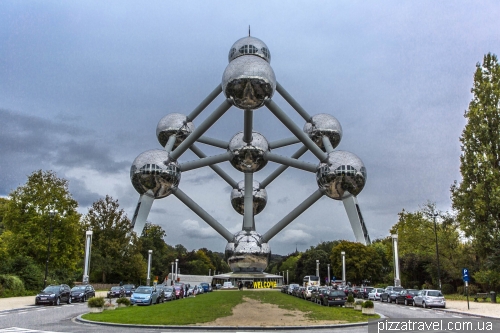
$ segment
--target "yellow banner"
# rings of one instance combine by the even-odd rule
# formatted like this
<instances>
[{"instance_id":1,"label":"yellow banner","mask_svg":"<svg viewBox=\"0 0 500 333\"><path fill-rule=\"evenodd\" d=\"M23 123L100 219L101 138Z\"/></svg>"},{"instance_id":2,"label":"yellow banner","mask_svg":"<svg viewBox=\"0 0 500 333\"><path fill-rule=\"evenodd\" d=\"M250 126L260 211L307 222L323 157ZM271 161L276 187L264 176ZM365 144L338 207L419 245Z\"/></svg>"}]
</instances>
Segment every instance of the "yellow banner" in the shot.
<instances>
[{"instance_id":1,"label":"yellow banner","mask_svg":"<svg viewBox=\"0 0 500 333\"><path fill-rule=\"evenodd\" d=\"M270 288L274 288L277 286L277 282L275 281L267 281L261 282L263 281L253 282L253 288L255 289Z\"/></svg>"}]
</instances>

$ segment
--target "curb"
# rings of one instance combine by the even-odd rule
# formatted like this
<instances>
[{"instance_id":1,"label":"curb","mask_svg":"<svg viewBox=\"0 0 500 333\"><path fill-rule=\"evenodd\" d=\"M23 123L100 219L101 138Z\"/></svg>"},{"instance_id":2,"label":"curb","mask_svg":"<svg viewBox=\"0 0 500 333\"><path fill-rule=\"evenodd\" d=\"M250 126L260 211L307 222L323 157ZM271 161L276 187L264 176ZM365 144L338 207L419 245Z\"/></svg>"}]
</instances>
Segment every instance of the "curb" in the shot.
<instances>
[{"instance_id":1,"label":"curb","mask_svg":"<svg viewBox=\"0 0 500 333\"><path fill-rule=\"evenodd\" d=\"M474 317L485 318L490 319L494 319L499 320L500 318L500 317L495 317L477 314L470 313L463 311L454 310L448 309L441 309L435 308L432 310L438 311L450 313L455 314L459 314Z\"/></svg>"},{"instance_id":2,"label":"curb","mask_svg":"<svg viewBox=\"0 0 500 333\"><path fill-rule=\"evenodd\" d=\"M345 324L323 325L299 326L199 326L187 325L183 326L169 325L148 325L124 324L104 322L97 322L81 318L82 314L75 318L76 322L106 326L134 328L168 329L187 330L191 331L196 330L219 331L249 330L257 331L280 330L293 330L316 329L340 329L352 327L368 326L369 322L351 323ZM381 314L377 313L381 318L370 322L378 321L386 317Z\"/></svg>"}]
</instances>

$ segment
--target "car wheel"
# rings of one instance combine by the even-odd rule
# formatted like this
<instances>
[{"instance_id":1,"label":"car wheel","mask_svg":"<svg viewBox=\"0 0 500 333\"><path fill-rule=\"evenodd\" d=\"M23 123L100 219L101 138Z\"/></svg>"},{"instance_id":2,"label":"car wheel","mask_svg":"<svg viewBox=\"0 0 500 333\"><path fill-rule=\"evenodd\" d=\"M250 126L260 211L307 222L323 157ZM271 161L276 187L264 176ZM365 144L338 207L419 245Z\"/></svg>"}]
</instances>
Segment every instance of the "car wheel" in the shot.
<instances>
[{"instance_id":1,"label":"car wheel","mask_svg":"<svg viewBox=\"0 0 500 333\"><path fill-rule=\"evenodd\" d=\"M54 303L55 306L59 306L60 304L60 298L58 297Z\"/></svg>"},{"instance_id":2,"label":"car wheel","mask_svg":"<svg viewBox=\"0 0 500 333\"><path fill-rule=\"evenodd\" d=\"M408 300L405 299L405 303L404 301L405 306L408 306Z\"/></svg>"},{"instance_id":3,"label":"car wheel","mask_svg":"<svg viewBox=\"0 0 500 333\"><path fill-rule=\"evenodd\" d=\"M72 300L71 295L68 297L67 304L71 304L72 302Z\"/></svg>"},{"instance_id":4,"label":"car wheel","mask_svg":"<svg viewBox=\"0 0 500 333\"><path fill-rule=\"evenodd\" d=\"M416 307L416 304L414 300L412 306L415 307Z\"/></svg>"},{"instance_id":5,"label":"car wheel","mask_svg":"<svg viewBox=\"0 0 500 333\"><path fill-rule=\"evenodd\" d=\"M152 299L150 299L149 305L150 305L154 304L152 303Z\"/></svg>"},{"instance_id":6,"label":"car wheel","mask_svg":"<svg viewBox=\"0 0 500 333\"><path fill-rule=\"evenodd\" d=\"M35 305L39 305L38 301L36 299L35 301Z\"/></svg>"},{"instance_id":7,"label":"car wheel","mask_svg":"<svg viewBox=\"0 0 500 333\"><path fill-rule=\"evenodd\" d=\"M83 296L81 300L82 303L86 301L86 296Z\"/></svg>"},{"instance_id":8,"label":"car wheel","mask_svg":"<svg viewBox=\"0 0 500 333\"><path fill-rule=\"evenodd\" d=\"M424 302L422 302L422 306L423 308L427 308L426 303Z\"/></svg>"}]
</instances>

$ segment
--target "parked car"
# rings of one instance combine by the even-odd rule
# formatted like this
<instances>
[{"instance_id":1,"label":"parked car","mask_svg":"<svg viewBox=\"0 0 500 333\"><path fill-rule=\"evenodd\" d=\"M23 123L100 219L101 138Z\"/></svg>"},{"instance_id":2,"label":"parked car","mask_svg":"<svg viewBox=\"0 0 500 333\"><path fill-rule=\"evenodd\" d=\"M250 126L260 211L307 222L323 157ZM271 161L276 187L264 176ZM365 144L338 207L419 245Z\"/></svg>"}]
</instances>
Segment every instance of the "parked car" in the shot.
<instances>
[{"instance_id":1,"label":"parked car","mask_svg":"<svg viewBox=\"0 0 500 333\"><path fill-rule=\"evenodd\" d=\"M302 289L303 291L304 287L298 286L293 289L292 295L296 297L301 297Z\"/></svg>"},{"instance_id":2,"label":"parked car","mask_svg":"<svg viewBox=\"0 0 500 333\"><path fill-rule=\"evenodd\" d=\"M310 301L315 302L313 303L318 303L319 295L319 293L325 289L328 289L325 287L318 287L312 291Z\"/></svg>"},{"instance_id":3,"label":"parked car","mask_svg":"<svg viewBox=\"0 0 500 333\"><path fill-rule=\"evenodd\" d=\"M154 288L149 286L140 286L135 289L135 290L131 296L130 299L132 305L136 304L137 305L148 305L157 304L159 301L159 295L158 291Z\"/></svg>"},{"instance_id":4,"label":"parked car","mask_svg":"<svg viewBox=\"0 0 500 333\"><path fill-rule=\"evenodd\" d=\"M295 287L299 287L299 285L297 284L290 284L288 287L288 294L291 295L292 295L293 291L293 290Z\"/></svg>"},{"instance_id":5,"label":"parked car","mask_svg":"<svg viewBox=\"0 0 500 333\"><path fill-rule=\"evenodd\" d=\"M117 298L121 297L125 297L125 288L124 290L123 286L113 286L107 293L107 297L110 298L112 298L117 297Z\"/></svg>"},{"instance_id":6,"label":"parked car","mask_svg":"<svg viewBox=\"0 0 500 333\"><path fill-rule=\"evenodd\" d=\"M397 298L398 293L404 289L403 287L398 287L390 286L386 288L384 293L381 294L381 302L383 302L385 301L389 303L395 302L396 296Z\"/></svg>"},{"instance_id":7,"label":"parked car","mask_svg":"<svg viewBox=\"0 0 500 333\"><path fill-rule=\"evenodd\" d=\"M361 298L363 299L368 298L368 295L370 291L374 289L374 287L370 287L366 286L367 287L361 287L358 291L356 295L357 298Z\"/></svg>"},{"instance_id":8,"label":"parked car","mask_svg":"<svg viewBox=\"0 0 500 333\"><path fill-rule=\"evenodd\" d=\"M195 287L196 295L201 294L205 293L204 292L204 288L200 285L196 285Z\"/></svg>"},{"instance_id":9,"label":"parked car","mask_svg":"<svg viewBox=\"0 0 500 333\"><path fill-rule=\"evenodd\" d=\"M424 308L439 307L446 308L446 302L444 297L440 290L429 290L425 289L419 291L418 294L413 297L413 306L420 306Z\"/></svg>"},{"instance_id":10,"label":"parked car","mask_svg":"<svg viewBox=\"0 0 500 333\"><path fill-rule=\"evenodd\" d=\"M162 287L164 294L164 300L168 301L176 299L174 291L174 288L169 286L164 286Z\"/></svg>"},{"instance_id":11,"label":"parked car","mask_svg":"<svg viewBox=\"0 0 500 333\"><path fill-rule=\"evenodd\" d=\"M288 287L288 285L282 285L281 288L281 292L283 293L287 293Z\"/></svg>"},{"instance_id":12,"label":"parked car","mask_svg":"<svg viewBox=\"0 0 500 333\"><path fill-rule=\"evenodd\" d=\"M419 290L415 289L403 289L396 297L395 303L397 304L412 305L414 296L418 294Z\"/></svg>"},{"instance_id":13,"label":"parked car","mask_svg":"<svg viewBox=\"0 0 500 333\"><path fill-rule=\"evenodd\" d=\"M371 300L377 301L378 299L380 302L381 298L381 294L385 292L385 290L381 288L375 288L371 290L368 295L368 299Z\"/></svg>"},{"instance_id":14,"label":"parked car","mask_svg":"<svg viewBox=\"0 0 500 333\"><path fill-rule=\"evenodd\" d=\"M326 294L329 290L328 288L320 288L317 294L315 299L317 304L323 304L323 300ZM345 296L345 293L344 294Z\"/></svg>"},{"instance_id":15,"label":"parked car","mask_svg":"<svg viewBox=\"0 0 500 333\"><path fill-rule=\"evenodd\" d=\"M174 285L174 291L176 299L180 299L184 297L184 288L180 287L182 286Z\"/></svg>"},{"instance_id":16,"label":"parked car","mask_svg":"<svg viewBox=\"0 0 500 333\"><path fill-rule=\"evenodd\" d=\"M76 286L71 289L71 297L72 301L77 301L84 302L90 298L95 296L95 291L92 285L80 285L80 286Z\"/></svg>"},{"instance_id":17,"label":"parked car","mask_svg":"<svg viewBox=\"0 0 500 333\"><path fill-rule=\"evenodd\" d=\"M224 282L223 286L221 287L225 289L230 288L234 288L233 284L231 283L233 282Z\"/></svg>"},{"instance_id":18,"label":"parked car","mask_svg":"<svg viewBox=\"0 0 500 333\"><path fill-rule=\"evenodd\" d=\"M343 291L335 290L329 290L325 292L322 300L322 304L326 306L336 305L340 306L344 305L347 299L347 297Z\"/></svg>"},{"instance_id":19,"label":"parked car","mask_svg":"<svg viewBox=\"0 0 500 333\"><path fill-rule=\"evenodd\" d=\"M222 287L222 285L220 284L216 284L215 287L215 289L221 289Z\"/></svg>"},{"instance_id":20,"label":"parked car","mask_svg":"<svg viewBox=\"0 0 500 333\"><path fill-rule=\"evenodd\" d=\"M71 291L68 285L64 284L59 285L50 285L37 294L35 298L35 305L46 304L55 305L59 305L63 302L68 302L66 303L71 304L72 300L71 295Z\"/></svg>"},{"instance_id":21,"label":"parked car","mask_svg":"<svg viewBox=\"0 0 500 333\"><path fill-rule=\"evenodd\" d=\"M124 285L123 286L123 287L125 291L125 296L131 296L135 289L135 285L131 284L126 284Z\"/></svg>"},{"instance_id":22,"label":"parked car","mask_svg":"<svg viewBox=\"0 0 500 333\"><path fill-rule=\"evenodd\" d=\"M200 283L200 286L203 288L204 292L211 292L212 290L211 285L208 283Z\"/></svg>"},{"instance_id":23,"label":"parked car","mask_svg":"<svg viewBox=\"0 0 500 333\"><path fill-rule=\"evenodd\" d=\"M311 297L313 289L317 288L312 286L306 286L304 290L302 295L304 299L309 300Z\"/></svg>"},{"instance_id":24,"label":"parked car","mask_svg":"<svg viewBox=\"0 0 500 333\"><path fill-rule=\"evenodd\" d=\"M165 301L165 296L164 291L162 287L156 286L154 288L158 294L157 302L156 302L157 304L166 302Z\"/></svg>"}]
</instances>

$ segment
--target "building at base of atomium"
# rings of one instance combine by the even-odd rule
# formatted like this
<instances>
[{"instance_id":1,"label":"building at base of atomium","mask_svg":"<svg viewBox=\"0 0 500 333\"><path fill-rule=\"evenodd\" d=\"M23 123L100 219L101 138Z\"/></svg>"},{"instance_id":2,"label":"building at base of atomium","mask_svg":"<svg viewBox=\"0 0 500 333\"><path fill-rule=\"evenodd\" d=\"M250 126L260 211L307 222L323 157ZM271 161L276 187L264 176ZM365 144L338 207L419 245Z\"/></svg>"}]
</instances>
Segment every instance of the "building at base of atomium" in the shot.
<instances>
[{"instance_id":1,"label":"building at base of atomium","mask_svg":"<svg viewBox=\"0 0 500 333\"><path fill-rule=\"evenodd\" d=\"M258 279L268 265L271 252L269 241L296 218L323 196L342 201L357 241L369 245L370 239L356 197L365 186L367 174L364 164L356 155L346 151L335 150L342 138L342 127L336 118L328 114L309 115L276 80L275 74L270 64L271 55L267 46L259 39L248 36L235 42L229 52L229 63L222 76L222 82L188 115L176 113L168 114L158 122L156 132L158 140L163 148L146 151L135 158L130 171L131 182L140 195L132 221L134 232L141 233L154 200L174 195L223 237L227 242L225 252L228 263L233 273L241 280ZM181 190L181 173L194 170L205 166L209 167L232 187L231 204L243 218L241 231L233 234L216 220ZM315 173L318 189L272 227L263 234L257 232L255 217L266 207L267 197L266 188L289 167L297 168L308 172ZM271 142L263 135L253 129L253 111L264 106L286 126L294 136ZM202 135L232 106L242 110L231 111L243 113L243 131L237 131L229 142ZM276 90L298 112L305 122L301 130L272 99ZM227 98L196 128L193 121L222 91ZM266 167L268 160L280 164L268 177L260 182L254 180L254 173ZM227 162L243 174L243 181L235 181L216 164ZM290 157L274 154L272 150L293 144L300 144L300 148ZM202 143L223 149L223 153L207 157L197 144ZM298 160L306 151L310 151L318 160L317 164ZM189 149L198 156L197 160L180 162L179 158ZM224 275L219 278L230 280L229 276Z\"/></svg>"}]
</instances>

